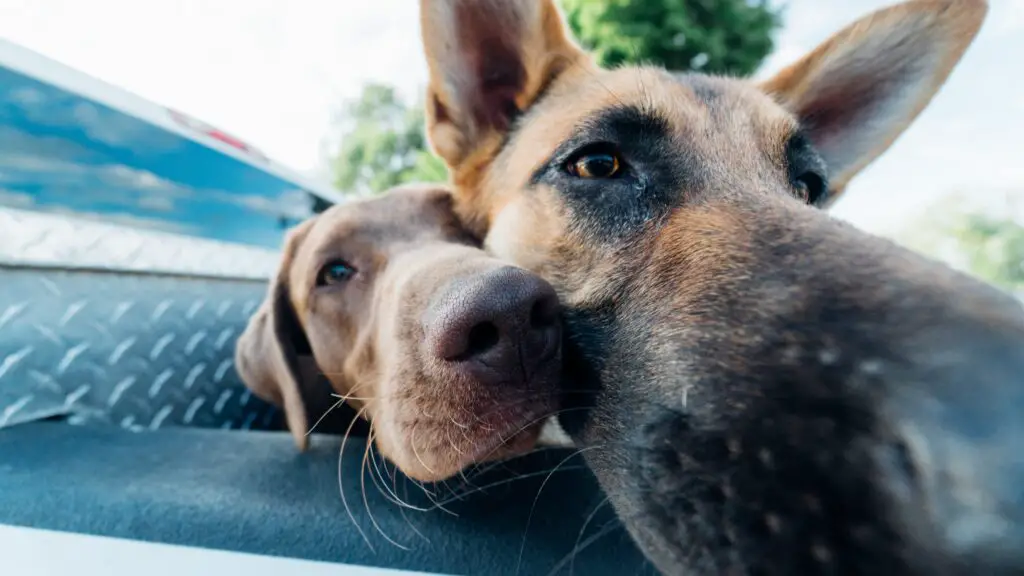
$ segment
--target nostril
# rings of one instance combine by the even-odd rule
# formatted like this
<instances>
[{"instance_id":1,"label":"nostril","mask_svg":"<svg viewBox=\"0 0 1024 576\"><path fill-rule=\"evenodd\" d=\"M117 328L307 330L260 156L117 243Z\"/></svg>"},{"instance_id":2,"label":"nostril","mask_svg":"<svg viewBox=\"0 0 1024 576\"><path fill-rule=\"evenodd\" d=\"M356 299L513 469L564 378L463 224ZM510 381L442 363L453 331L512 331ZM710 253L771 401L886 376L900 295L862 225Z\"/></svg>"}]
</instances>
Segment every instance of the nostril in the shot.
<instances>
[{"instance_id":1,"label":"nostril","mask_svg":"<svg viewBox=\"0 0 1024 576\"><path fill-rule=\"evenodd\" d=\"M500 332L496 325L490 322L482 322L473 326L468 333L467 340L466 350L457 360L462 360L474 357L483 354L498 344L500 337Z\"/></svg>"},{"instance_id":2,"label":"nostril","mask_svg":"<svg viewBox=\"0 0 1024 576\"><path fill-rule=\"evenodd\" d=\"M888 479L888 488L897 499L906 502L911 501L916 493L921 487L921 479L910 448L906 442L899 440L885 446L880 453L880 464L885 472Z\"/></svg>"},{"instance_id":3,"label":"nostril","mask_svg":"<svg viewBox=\"0 0 1024 576\"><path fill-rule=\"evenodd\" d=\"M557 305L553 300L546 298L541 298L532 305L530 313L530 325L531 329L540 330L552 327L556 324L558 317Z\"/></svg>"}]
</instances>

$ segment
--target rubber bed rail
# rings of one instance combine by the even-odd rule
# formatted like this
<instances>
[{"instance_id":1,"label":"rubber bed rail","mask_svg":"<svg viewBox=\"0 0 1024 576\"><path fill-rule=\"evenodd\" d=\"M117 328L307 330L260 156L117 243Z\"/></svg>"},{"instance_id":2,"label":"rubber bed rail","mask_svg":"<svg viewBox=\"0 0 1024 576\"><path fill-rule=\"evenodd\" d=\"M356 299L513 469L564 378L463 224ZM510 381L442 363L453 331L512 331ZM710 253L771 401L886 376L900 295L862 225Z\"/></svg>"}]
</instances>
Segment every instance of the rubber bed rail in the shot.
<instances>
[{"instance_id":1,"label":"rubber bed rail","mask_svg":"<svg viewBox=\"0 0 1024 576\"><path fill-rule=\"evenodd\" d=\"M366 447L360 439L349 440L339 458L339 438L315 436L311 451L298 455L290 437L284 432L232 431L170 427L133 434L110 426L70 426L54 423L31 423L0 431L0 523L225 550L451 574L500 576L561 574L606 575L655 574L632 544L578 455L562 450L545 451L469 476L470 484L455 482L433 487L429 497L409 481L388 478L390 491L373 482L362 465ZM384 495L396 494L416 507L429 508L440 502L445 510L418 511L400 507ZM355 523L348 516L339 491L339 473L344 479L344 494Z\"/></svg>"}]
</instances>

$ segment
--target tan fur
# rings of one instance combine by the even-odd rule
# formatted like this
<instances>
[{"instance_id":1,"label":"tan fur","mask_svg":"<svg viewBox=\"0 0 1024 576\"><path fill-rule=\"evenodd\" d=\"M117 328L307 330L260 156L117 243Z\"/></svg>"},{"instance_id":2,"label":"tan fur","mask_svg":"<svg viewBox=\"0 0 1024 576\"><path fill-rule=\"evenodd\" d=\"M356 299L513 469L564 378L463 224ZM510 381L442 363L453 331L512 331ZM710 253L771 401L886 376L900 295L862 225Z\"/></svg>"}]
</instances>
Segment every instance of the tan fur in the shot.
<instances>
[{"instance_id":1,"label":"tan fur","mask_svg":"<svg viewBox=\"0 0 1024 576\"><path fill-rule=\"evenodd\" d=\"M428 305L442 294L453 280L469 277L507 266L475 247L451 212L451 200L445 190L428 186L407 186L380 197L333 207L288 234L279 271L265 300L238 342L236 361L243 380L259 397L285 408L289 427L300 449L306 448L309 421L302 395L302 374L288 371L294 337L307 339L317 368L327 377L336 393L372 422L375 442L381 453L411 477L427 481L445 480L473 462L465 456L482 443L494 442L494 434L517 433L485 456L485 460L504 458L531 449L541 430L541 419L522 430L502 430L510 410L552 410L543 390L492 389L455 377L448 367L425 351L421 320ZM316 275L325 262L341 257L358 269L358 276L341 287L316 288ZM294 314L298 335L275 331L276 324L289 314Z\"/></svg>"},{"instance_id":2,"label":"tan fur","mask_svg":"<svg viewBox=\"0 0 1024 576\"><path fill-rule=\"evenodd\" d=\"M598 68L560 26L538 16L558 14L553 0L421 0L424 47L430 71L428 102L440 103L427 117L429 138L450 169L458 213L491 252L551 281L576 325L569 338L581 348L580 377L595 385L588 418L571 435L594 448L586 456L634 538L664 573L746 573L751 566L765 573L788 573L781 566L795 566L813 546L797 539L777 549L754 529L763 511L777 505L758 490L766 485L789 497L766 470L775 448L802 462L829 448L847 450L846 439L826 448L788 437L750 457L730 441L726 464L688 444L683 437L709 441L759 426L774 414L789 415L769 393L792 394L798 383L836 403L859 400L860 372L792 374L784 354L846 336L841 344L867 355L875 346L913 357L913 377L935 374L932 356L915 348L930 330L1006 318L989 336L1013 339L1021 334L1020 307L988 288L832 220L818 210L839 198L853 177L888 148L932 100L976 36L987 11L985 0L912 0L862 18L768 81L676 74L652 67ZM928 566L933 541L918 550L865 549L840 538L814 549L822 568L845 570L844 561L870 567L887 566L892 554ZM627 171L604 179L580 178L565 163L595 146L619 155ZM921 509L880 504L874 515L884 529L911 531L906 522L923 522ZM852 485L873 491L876 478L855 465L839 488L830 483L825 469L822 484L853 499ZM730 483L741 464L759 470L748 495L736 495ZM815 207L803 205L814 177L829 184ZM820 309L848 315L838 326L819 319ZM855 429L848 434L866 443L887 441ZM908 384L882 379L886 393ZM692 387L697 409L685 401ZM686 468L708 474L686 477ZM734 515L752 524L730 524ZM794 429L806 423L793 415Z\"/></svg>"},{"instance_id":3,"label":"tan fur","mask_svg":"<svg viewBox=\"0 0 1024 576\"><path fill-rule=\"evenodd\" d=\"M476 231L487 228L509 201L501 191L518 190L531 171L582 119L614 103L642 103L668 116L682 130L693 128L694 116L685 109L697 105L677 96L683 88L666 82L661 69L629 67L617 70L600 70L566 33L564 27L549 22L559 12L550 0L505 3L501 18L509 30L529 30L518 40L528 81L515 92L516 107L544 120L526 123L517 139L520 144L500 158L499 149L506 134L488 127L476 128L472 118L460 116L449 78L454 68L467 75L460 60L457 23L448 2L423 0L421 14L429 73L428 101L441 103L442 117L437 116L438 106L428 106L427 122L431 145L450 165L462 215ZM830 203L839 197L851 178L885 150L921 112L948 77L976 35L987 11L986 0L916 0L874 13L843 30L768 81L748 87L734 81L737 91L759 90L794 112L807 105L808 96L859 78L848 65L847 47L871 51L870 43L878 42L874 48L891 57L903 34L915 45L903 48L907 58L933 58L918 85L914 97L899 119L885 122L885 132L873 138L874 145L842 172L832 175ZM751 104L762 112L749 118L754 130L763 134L788 135L795 126L791 118L763 101L754 103L751 98L736 98L730 105L743 115L750 115ZM750 140L741 155L760 154L764 141ZM529 27L538 12L545 15L545 25L536 33ZM735 156L721 156L721 169L734 170ZM537 109L530 109L542 88L546 98ZM492 171L496 159L506 164L500 175Z\"/></svg>"},{"instance_id":4,"label":"tan fur","mask_svg":"<svg viewBox=\"0 0 1024 576\"><path fill-rule=\"evenodd\" d=\"M450 166L459 213L476 234L487 234L487 245L494 253L544 275L553 274L583 291L587 279L608 277L600 268L619 267L599 253L586 254L586 248L566 239L564 216L555 194L520 195L530 175L575 128L597 112L625 102L652 109L670 121L688 147L699 148L725 180L734 179L741 185L746 174L762 172L781 163L786 138L798 127L799 119L790 114L813 104L813 96L861 77L849 72L854 47L860 51L885 50L885 57L894 56L893 45L903 42L907 57L934 58L901 117L884 122L884 129L856 161L830 177L829 205L840 197L850 179L892 144L938 91L975 36L988 8L984 0L916 0L874 13L839 32L806 56L761 85L728 78L712 79L723 90L718 115L730 119L725 126L710 127L709 110L663 70L649 67L627 67L614 70L600 70L566 33L563 27L547 23L535 33L528 23L537 13L558 14L552 1L513 1L503 6L501 19L510 30L527 30L519 40L528 81L516 95L516 104L530 119L517 128L514 146L500 147L509 134L491 130L479 133L458 127L473 124L459 116L457 107L447 106L444 120L428 114L427 124L432 144ZM457 99L445 81L452 68L463 72L458 54L456 18L447 2L423 0L421 14L430 79L427 98L449 103ZM446 142L460 137L471 152L445 155ZM571 278L564 274L563 257L582 263ZM551 60L544 52L569 63L551 78ZM538 78L548 78L543 100L534 106L539 86ZM587 298L562 292L569 303ZM711 129L718 132L713 139L702 136Z\"/></svg>"}]
</instances>

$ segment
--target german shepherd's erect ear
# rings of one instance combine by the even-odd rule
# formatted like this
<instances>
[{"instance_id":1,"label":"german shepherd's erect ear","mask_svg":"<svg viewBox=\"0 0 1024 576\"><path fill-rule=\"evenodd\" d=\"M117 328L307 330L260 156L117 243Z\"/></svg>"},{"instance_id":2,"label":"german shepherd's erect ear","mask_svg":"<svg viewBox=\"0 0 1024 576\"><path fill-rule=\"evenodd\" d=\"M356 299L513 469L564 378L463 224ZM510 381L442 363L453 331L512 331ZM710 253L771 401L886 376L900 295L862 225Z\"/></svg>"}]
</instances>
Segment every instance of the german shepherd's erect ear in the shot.
<instances>
[{"instance_id":1,"label":"german shepherd's erect ear","mask_svg":"<svg viewBox=\"0 0 1024 576\"><path fill-rule=\"evenodd\" d=\"M423 0L421 4L421 25L430 78L426 110L429 139L437 154L459 173L469 165L493 157L503 140L503 136L520 113L532 104L554 78L563 71L577 65L590 65L590 59L569 36L557 7L551 0Z\"/></svg>"},{"instance_id":2,"label":"german shepherd's erect ear","mask_svg":"<svg viewBox=\"0 0 1024 576\"><path fill-rule=\"evenodd\" d=\"M515 119L539 102L554 84L561 91L578 91L587 84L602 83L603 89L579 93L578 108L590 110L593 99L613 93L622 103L630 100L615 80L602 76L614 72L600 69L572 38L553 0L421 0L422 33L429 71L427 125L430 144L450 168L463 214L478 231L487 211L493 213L500 202L477 197L486 193L478 183L500 150L508 146L507 137ZM818 206L832 204L854 175L883 153L929 103L973 40L987 12L984 0L915 0L869 14L831 37L810 53L758 87L794 115L827 165L830 188ZM564 130L564 117L551 130ZM565 78L571 72L579 81Z\"/></svg>"},{"instance_id":3,"label":"german shepherd's erect ear","mask_svg":"<svg viewBox=\"0 0 1024 576\"><path fill-rule=\"evenodd\" d=\"M974 39L987 13L984 1L976 0L925 0L910 2L870 14L832 36L807 55L762 84L761 88L796 116L828 167L831 187L829 203L840 194L853 176L884 152L931 101Z\"/></svg>"}]
</instances>

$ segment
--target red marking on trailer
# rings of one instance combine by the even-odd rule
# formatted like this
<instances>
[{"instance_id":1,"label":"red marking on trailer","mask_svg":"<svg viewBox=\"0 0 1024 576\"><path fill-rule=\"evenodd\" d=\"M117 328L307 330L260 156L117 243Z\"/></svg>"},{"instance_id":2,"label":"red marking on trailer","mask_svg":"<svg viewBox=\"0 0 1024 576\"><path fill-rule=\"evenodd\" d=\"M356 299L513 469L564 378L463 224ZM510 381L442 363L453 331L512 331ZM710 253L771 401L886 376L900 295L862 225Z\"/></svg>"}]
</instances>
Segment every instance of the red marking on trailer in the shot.
<instances>
[{"instance_id":1,"label":"red marking on trailer","mask_svg":"<svg viewBox=\"0 0 1024 576\"><path fill-rule=\"evenodd\" d=\"M173 109L168 109L169 115L179 124L189 129L203 134L257 158L264 162L269 161L269 158L254 147L248 144L239 138L204 122Z\"/></svg>"}]
</instances>

